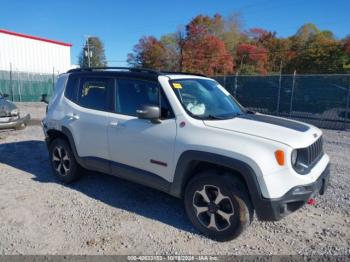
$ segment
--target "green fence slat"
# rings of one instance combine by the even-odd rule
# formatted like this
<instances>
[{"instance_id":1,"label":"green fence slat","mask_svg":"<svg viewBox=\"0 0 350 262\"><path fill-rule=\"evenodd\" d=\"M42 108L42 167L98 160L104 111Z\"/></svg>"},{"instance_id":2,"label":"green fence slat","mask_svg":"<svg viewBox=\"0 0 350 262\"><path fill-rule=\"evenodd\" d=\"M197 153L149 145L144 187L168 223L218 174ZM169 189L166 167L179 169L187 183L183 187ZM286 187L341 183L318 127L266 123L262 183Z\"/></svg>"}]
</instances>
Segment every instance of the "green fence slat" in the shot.
<instances>
[{"instance_id":1,"label":"green fence slat","mask_svg":"<svg viewBox=\"0 0 350 262\"><path fill-rule=\"evenodd\" d=\"M9 94L11 99L16 102L20 101L25 102L35 102L40 101L42 94L47 94L48 100L52 95L53 91L53 74L41 74L24 72L20 72L12 71L12 83L10 83L10 71L0 71L0 92L3 93ZM12 93L13 99L11 96Z\"/></svg>"}]
</instances>

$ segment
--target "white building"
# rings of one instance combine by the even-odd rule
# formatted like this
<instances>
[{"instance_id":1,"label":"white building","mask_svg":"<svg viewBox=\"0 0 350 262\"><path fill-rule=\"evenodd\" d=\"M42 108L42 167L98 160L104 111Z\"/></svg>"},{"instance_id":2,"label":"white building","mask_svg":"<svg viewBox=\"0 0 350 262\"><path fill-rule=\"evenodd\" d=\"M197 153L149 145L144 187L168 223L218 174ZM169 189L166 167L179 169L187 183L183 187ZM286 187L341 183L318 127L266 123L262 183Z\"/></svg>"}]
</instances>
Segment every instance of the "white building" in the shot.
<instances>
[{"instance_id":1,"label":"white building","mask_svg":"<svg viewBox=\"0 0 350 262\"><path fill-rule=\"evenodd\" d=\"M44 73L63 73L71 68L71 61L70 54L71 44L29 35L9 31L0 29L0 70L4 70L9 71L11 67L16 71Z\"/></svg>"}]
</instances>

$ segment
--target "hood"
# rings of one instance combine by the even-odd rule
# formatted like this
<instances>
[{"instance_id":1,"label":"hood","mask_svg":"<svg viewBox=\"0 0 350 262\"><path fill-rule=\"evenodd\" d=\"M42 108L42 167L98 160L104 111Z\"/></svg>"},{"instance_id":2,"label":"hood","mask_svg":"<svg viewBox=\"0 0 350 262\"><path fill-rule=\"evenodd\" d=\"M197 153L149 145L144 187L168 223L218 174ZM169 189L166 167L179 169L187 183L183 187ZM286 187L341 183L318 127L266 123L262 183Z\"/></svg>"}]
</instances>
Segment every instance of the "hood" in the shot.
<instances>
[{"instance_id":1,"label":"hood","mask_svg":"<svg viewBox=\"0 0 350 262\"><path fill-rule=\"evenodd\" d=\"M307 147L319 138L322 133L318 128L304 123L292 120L260 114L243 114L231 119L225 120L205 120L204 123L207 126L230 131L242 133L267 139L285 144L290 146L293 148L298 148Z\"/></svg>"},{"instance_id":2,"label":"hood","mask_svg":"<svg viewBox=\"0 0 350 262\"><path fill-rule=\"evenodd\" d=\"M17 109L17 106L13 103L9 101L2 97L0 97L0 117L6 117L10 116L10 112L15 109Z\"/></svg>"}]
</instances>

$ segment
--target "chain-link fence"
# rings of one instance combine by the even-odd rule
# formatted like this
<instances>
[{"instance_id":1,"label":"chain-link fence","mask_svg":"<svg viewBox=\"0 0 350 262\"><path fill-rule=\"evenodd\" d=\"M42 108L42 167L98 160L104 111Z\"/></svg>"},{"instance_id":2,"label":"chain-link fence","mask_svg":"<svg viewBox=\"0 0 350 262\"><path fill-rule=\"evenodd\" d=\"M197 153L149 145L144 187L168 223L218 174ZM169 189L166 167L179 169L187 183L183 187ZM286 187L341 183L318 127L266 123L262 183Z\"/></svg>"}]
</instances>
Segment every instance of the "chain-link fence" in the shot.
<instances>
[{"instance_id":1,"label":"chain-link fence","mask_svg":"<svg viewBox=\"0 0 350 262\"><path fill-rule=\"evenodd\" d=\"M14 101L21 102L36 101L40 101L42 95L45 94L49 97L51 97L53 90L54 85L57 76L53 73L54 74L44 74L27 72L11 71L0 71L0 92L3 94L7 94L9 95L8 99Z\"/></svg>"},{"instance_id":2,"label":"chain-link fence","mask_svg":"<svg viewBox=\"0 0 350 262\"><path fill-rule=\"evenodd\" d=\"M258 112L292 118L311 123L319 127L339 130L350 129L350 75L346 74L342 75L331 74L333 75L266 75L262 76L258 75L253 76L249 75L219 76L213 77L218 81L234 96L236 97L241 104L250 109ZM35 101L39 101L44 93L49 99L52 94L57 75L53 74L43 74L13 71L0 71L0 92L4 94L8 94L10 100L20 102Z\"/></svg>"},{"instance_id":3,"label":"chain-link fence","mask_svg":"<svg viewBox=\"0 0 350 262\"><path fill-rule=\"evenodd\" d=\"M292 118L313 124L321 128L338 129L350 129L350 75L333 75L288 75L258 76L242 75L213 77L218 81L234 96L236 97L241 104L250 109L258 112Z\"/></svg>"}]
</instances>

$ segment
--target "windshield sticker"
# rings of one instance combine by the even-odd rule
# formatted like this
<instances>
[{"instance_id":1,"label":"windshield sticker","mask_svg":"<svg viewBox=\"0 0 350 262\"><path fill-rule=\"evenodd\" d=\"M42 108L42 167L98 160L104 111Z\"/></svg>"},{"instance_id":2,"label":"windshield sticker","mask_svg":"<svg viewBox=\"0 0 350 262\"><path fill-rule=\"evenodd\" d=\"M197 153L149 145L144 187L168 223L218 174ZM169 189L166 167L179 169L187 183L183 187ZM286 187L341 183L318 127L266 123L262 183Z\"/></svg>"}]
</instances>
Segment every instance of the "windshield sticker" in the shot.
<instances>
[{"instance_id":1,"label":"windshield sticker","mask_svg":"<svg viewBox=\"0 0 350 262\"><path fill-rule=\"evenodd\" d=\"M179 83L173 83L173 87L177 89L181 89L182 87L183 86Z\"/></svg>"}]
</instances>

